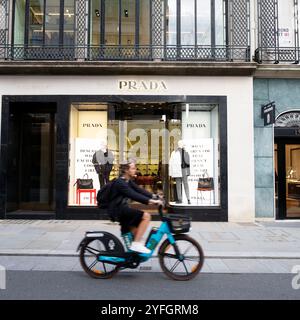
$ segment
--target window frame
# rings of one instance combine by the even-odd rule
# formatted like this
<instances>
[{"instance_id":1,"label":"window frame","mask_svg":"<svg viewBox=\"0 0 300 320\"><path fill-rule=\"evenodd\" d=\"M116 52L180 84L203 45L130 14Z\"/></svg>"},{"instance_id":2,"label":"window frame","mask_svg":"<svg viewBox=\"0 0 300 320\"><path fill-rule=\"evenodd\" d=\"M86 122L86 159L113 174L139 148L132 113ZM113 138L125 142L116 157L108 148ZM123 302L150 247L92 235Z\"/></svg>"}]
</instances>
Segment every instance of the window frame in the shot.
<instances>
[{"instance_id":1,"label":"window frame","mask_svg":"<svg viewBox=\"0 0 300 320\"><path fill-rule=\"evenodd\" d=\"M215 22L216 14L216 4L215 0L210 0L210 8L211 8L210 12L211 26L210 30L211 34L211 44L208 46L215 47L216 45L216 20ZM176 46L181 46L181 0L176 0ZM224 23L224 45L228 45L228 0L223 0L224 6L225 4L223 21ZM192 46L204 45L206 44L197 44L197 31L198 27L197 12L198 1L194 0L194 17L195 33L194 37L195 41ZM168 0L164 0L164 46L168 46L167 41L167 34L166 15L168 3Z\"/></svg>"},{"instance_id":2,"label":"window frame","mask_svg":"<svg viewBox=\"0 0 300 320\"><path fill-rule=\"evenodd\" d=\"M26 0L25 4L25 8L24 19L25 17L24 26L25 26L24 31L24 46L31 46L31 44L29 44L29 31L30 9L30 0ZM60 4L59 6L60 10L59 33L59 42L58 46L63 46L64 44L64 16L65 0L60 0ZM47 3L48 0L43 0L44 6L43 12L44 16L43 23L43 41L41 45L42 46L47 46L45 43L45 36L46 28L45 30L46 22L46 18L45 20ZM12 29L13 27L12 36L12 43L14 44L15 25L16 9L16 1L18 0L13 0L13 8ZM74 25L73 30L75 35L76 28L76 24L74 19ZM75 9L76 7L75 0L73 0L74 4L74 16L75 14ZM75 38L74 40L74 46L75 44ZM39 45L35 45L33 46L37 46Z\"/></svg>"},{"instance_id":3,"label":"window frame","mask_svg":"<svg viewBox=\"0 0 300 320\"><path fill-rule=\"evenodd\" d=\"M100 41L99 46L105 46L105 19L106 15L105 10L105 0L97 0L99 4L100 12L100 20L99 27ZM135 0L135 43L131 46L139 46L140 42L140 16L141 12L140 7L140 0ZM122 44L122 16L123 12L122 5L122 0L118 0L118 7L119 11L118 16L118 26L119 30L118 39L118 46L127 46ZM89 13L88 18L88 42L89 46L95 46L92 42L91 32L92 14L93 16L92 7L92 1L89 1L88 9ZM152 43L152 0L147 0L149 3L149 43L149 47Z\"/></svg>"}]
</instances>

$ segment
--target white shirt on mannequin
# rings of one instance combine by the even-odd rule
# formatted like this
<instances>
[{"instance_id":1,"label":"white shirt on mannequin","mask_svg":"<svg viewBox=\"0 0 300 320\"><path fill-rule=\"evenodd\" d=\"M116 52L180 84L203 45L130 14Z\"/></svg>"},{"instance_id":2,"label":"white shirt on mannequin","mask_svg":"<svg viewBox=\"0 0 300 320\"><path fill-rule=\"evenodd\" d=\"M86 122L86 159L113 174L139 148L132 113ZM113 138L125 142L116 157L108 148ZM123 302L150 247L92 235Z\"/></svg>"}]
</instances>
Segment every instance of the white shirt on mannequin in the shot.
<instances>
[{"instance_id":1,"label":"white shirt on mannequin","mask_svg":"<svg viewBox=\"0 0 300 320\"><path fill-rule=\"evenodd\" d=\"M182 177L181 158L181 149L177 149L172 152L171 155L169 162L169 176L173 177L174 178L178 178Z\"/></svg>"}]
</instances>

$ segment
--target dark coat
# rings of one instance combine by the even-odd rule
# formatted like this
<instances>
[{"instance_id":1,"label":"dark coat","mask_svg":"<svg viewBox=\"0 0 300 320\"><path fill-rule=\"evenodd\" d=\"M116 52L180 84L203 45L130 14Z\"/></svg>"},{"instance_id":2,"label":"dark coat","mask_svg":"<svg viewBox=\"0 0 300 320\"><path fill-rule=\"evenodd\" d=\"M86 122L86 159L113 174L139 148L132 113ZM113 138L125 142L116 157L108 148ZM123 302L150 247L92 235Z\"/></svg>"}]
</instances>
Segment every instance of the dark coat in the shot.
<instances>
[{"instance_id":1,"label":"dark coat","mask_svg":"<svg viewBox=\"0 0 300 320\"><path fill-rule=\"evenodd\" d=\"M120 177L114 181L112 185L111 190L110 198L111 200L108 206L108 213L111 218L117 220L119 214L124 206L128 206L128 201L130 199L143 204L148 204L153 195L149 192L139 187L135 182L131 180L127 181L124 178Z\"/></svg>"}]
</instances>

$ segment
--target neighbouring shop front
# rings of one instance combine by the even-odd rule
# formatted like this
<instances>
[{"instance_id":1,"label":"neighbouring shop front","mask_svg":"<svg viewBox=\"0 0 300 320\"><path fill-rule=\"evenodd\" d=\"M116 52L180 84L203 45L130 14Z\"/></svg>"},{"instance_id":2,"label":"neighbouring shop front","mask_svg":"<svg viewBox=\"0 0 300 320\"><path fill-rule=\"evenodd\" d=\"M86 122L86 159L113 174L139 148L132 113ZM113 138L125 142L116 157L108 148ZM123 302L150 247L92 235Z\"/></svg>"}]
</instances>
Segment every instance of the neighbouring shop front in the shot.
<instances>
[{"instance_id":1,"label":"neighbouring shop front","mask_svg":"<svg viewBox=\"0 0 300 320\"><path fill-rule=\"evenodd\" d=\"M296 110L289 110L278 115L275 125L274 157L275 165L275 189L276 219L300 219L300 109Z\"/></svg>"},{"instance_id":2,"label":"neighbouring shop front","mask_svg":"<svg viewBox=\"0 0 300 320\"><path fill-rule=\"evenodd\" d=\"M137 184L152 192L162 192L166 198L168 211L193 215L193 220L206 221L227 221L229 203L228 178L230 170L228 163L228 135L232 135L232 126L229 131L228 124L234 125L234 119L228 120L228 97L233 93L214 95L180 95L168 94L171 86L167 80L119 80L111 82L119 94L107 95L18 95L2 95L1 151L1 191L1 216L7 218L49 217L61 219L107 218L105 210L97 209L96 194L100 187L119 175L119 163L131 159L135 161L138 169L136 179ZM155 214L156 208L146 208ZM133 202L134 206L146 207ZM232 106L231 117L235 116ZM147 91L152 93L145 95Z\"/></svg>"},{"instance_id":3,"label":"neighbouring shop front","mask_svg":"<svg viewBox=\"0 0 300 320\"><path fill-rule=\"evenodd\" d=\"M256 216L262 218L287 219L300 219L300 110L298 88L300 83L299 80L289 79L255 79L254 84L255 128L255 134L256 188ZM276 119L274 125L264 126L263 121L260 116L261 105L269 102L273 101L276 107L275 111Z\"/></svg>"}]
</instances>

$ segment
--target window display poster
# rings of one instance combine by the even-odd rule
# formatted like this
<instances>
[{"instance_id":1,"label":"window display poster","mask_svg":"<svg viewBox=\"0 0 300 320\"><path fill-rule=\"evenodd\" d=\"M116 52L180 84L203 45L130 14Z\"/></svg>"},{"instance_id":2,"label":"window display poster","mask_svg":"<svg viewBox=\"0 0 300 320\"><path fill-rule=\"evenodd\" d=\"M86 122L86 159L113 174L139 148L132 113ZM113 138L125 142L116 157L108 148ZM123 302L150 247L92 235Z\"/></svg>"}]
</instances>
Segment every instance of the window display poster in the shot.
<instances>
[{"instance_id":1,"label":"window display poster","mask_svg":"<svg viewBox=\"0 0 300 320\"><path fill-rule=\"evenodd\" d=\"M79 111L78 114L78 133L77 137L81 138L96 139L107 139L107 111Z\"/></svg>"},{"instance_id":2,"label":"window display poster","mask_svg":"<svg viewBox=\"0 0 300 320\"><path fill-rule=\"evenodd\" d=\"M203 138L210 138L211 136L211 112L209 111L191 111L187 112L185 110L182 114L182 138L185 140Z\"/></svg>"},{"instance_id":3,"label":"window display poster","mask_svg":"<svg viewBox=\"0 0 300 320\"><path fill-rule=\"evenodd\" d=\"M211 136L211 111L185 111L182 115L182 136L186 150L189 154L190 158L190 174L188 181L191 204L194 205L210 205L214 204L214 191L197 191L199 178L205 177L213 177L215 182L216 180L214 174L214 140ZM187 203L185 192L183 192L183 203Z\"/></svg>"},{"instance_id":4,"label":"window display poster","mask_svg":"<svg viewBox=\"0 0 300 320\"><path fill-rule=\"evenodd\" d=\"M93 187L98 191L100 187L98 176L95 170L92 160L94 154L99 148L99 140L97 139L75 138L75 180L79 179L84 179L88 178L93 180ZM80 200L80 205L90 205L90 193L82 193ZM76 193L76 186L74 186L74 193ZM76 195L74 195L73 199L76 199ZM95 201L92 201L93 206Z\"/></svg>"},{"instance_id":5,"label":"window display poster","mask_svg":"<svg viewBox=\"0 0 300 320\"><path fill-rule=\"evenodd\" d=\"M190 157L190 176L188 177L188 181L190 196L191 204L198 205L207 205L214 204L214 191L197 191L199 178L206 177L214 177L214 139L210 138L202 138L200 139L192 139L184 140L185 145ZM183 192L183 203L188 203L184 192Z\"/></svg>"}]
</instances>

